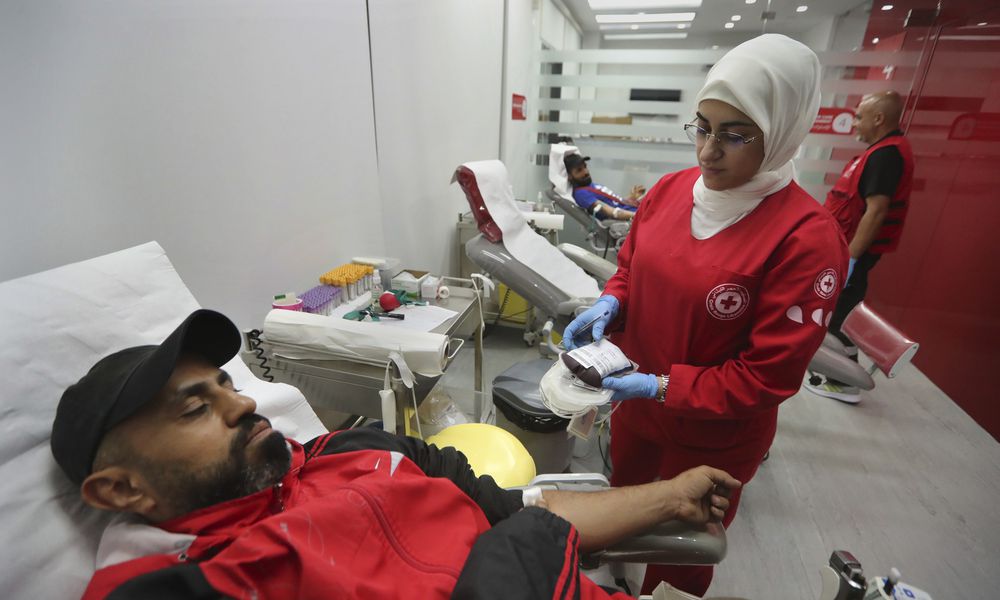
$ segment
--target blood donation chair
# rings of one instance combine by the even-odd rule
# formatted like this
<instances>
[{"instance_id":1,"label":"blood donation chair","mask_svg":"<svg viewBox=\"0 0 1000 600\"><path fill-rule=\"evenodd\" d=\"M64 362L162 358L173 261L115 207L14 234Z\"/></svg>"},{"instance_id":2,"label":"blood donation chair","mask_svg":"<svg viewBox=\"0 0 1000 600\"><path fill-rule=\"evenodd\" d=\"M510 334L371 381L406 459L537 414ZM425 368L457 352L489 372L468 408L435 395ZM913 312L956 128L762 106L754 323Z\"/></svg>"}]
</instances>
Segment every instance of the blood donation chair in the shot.
<instances>
[{"instance_id":1,"label":"blood donation chair","mask_svg":"<svg viewBox=\"0 0 1000 600\"><path fill-rule=\"evenodd\" d=\"M546 195L560 211L579 223L585 229L587 243L595 252L600 253L603 258L607 258L608 253L611 249L618 250L624 241L630 226L629 222L606 219L602 220L580 206L574 200L563 158L569 154L580 153L575 146L560 143L551 145L549 160L549 178L552 188L546 191Z\"/></svg>"},{"instance_id":2,"label":"blood donation chair","mask_svg":"<svg viewBox=\"0 0 1000 600\"><path fill-rule=\"evenodd\" d=\"M532 230L513 202L513 195L505 165L497 160L466 163L456 169L452 181L458 183L465 194L480 233L465 244L466 255L481 269L505 284L524 298L543 315L543 344L557 353L551 334L553 329L560 330L569 323L578 311L590 306L600 294L598 283L573 261Z\"/></svg>"},{"instance_id":3,"label":"blood donation chair","mask_svg":"<svg viewBox=\"0 0 1000 600\"><path fill-rule=\"evenodd\" d=\"M80 500L79 491L60 471L48 449L51 426L61 393L103 356L127 346L161 342L198 304L179 276L161 246L150 243L40 273L0 283L0 326L5 342L0 348L0 357L8 367L3 388L3 434L0 438L0 477L5 482L0 497L0 527L7 541L0 553L0 598L43 598L53 600L80 598L94 570L123 558L100 551L101 536L114 529L137 526L132 520L89 508ZM666 556L673 562L708 564L720 562L726 552L725 535L721 527L689 528L677 523L667 523L633 540L639 545L610 548L593 556L595 563L616 560L642 561ZM224 366L238 388L257 401L258 411L269 418L277 429L303 443L327 431L299 390L289 385L258 380L238 356ZM565 481L569 474L556 481L538 480L532 486L604 485L599 476L581 475L587 481ZM671 532L669 554L650 554L649 546L663 537L659 532Z\"/></svg>"},{"instance_id":4,"label":"blood donation chair","mask_svg":"<svg viewBox=\"0 0 1000 600\"><path fill-rule=\"evenodd\" d=\"M846 317L841 329L872 362L871 367L867 369L851 358L845 345L833 334L827 333L823 343L809 364L810 384L819 385L819 374L863 390L872 390L876 384L872 376L879 370L888 378L894 378L903 366L910 362L919 348L919 344L894 327L862 301Z\"/></svg>"}]
</instances>

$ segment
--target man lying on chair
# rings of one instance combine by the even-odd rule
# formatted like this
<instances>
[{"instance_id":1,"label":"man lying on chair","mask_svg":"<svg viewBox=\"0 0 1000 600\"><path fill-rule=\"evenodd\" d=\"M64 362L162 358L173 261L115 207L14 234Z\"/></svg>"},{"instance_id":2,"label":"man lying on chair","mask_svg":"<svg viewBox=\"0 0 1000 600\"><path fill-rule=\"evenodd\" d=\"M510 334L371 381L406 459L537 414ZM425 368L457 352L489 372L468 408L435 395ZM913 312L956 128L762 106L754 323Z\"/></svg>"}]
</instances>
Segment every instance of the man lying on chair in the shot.
<instances>
[{"instance_id":1,"label":"man lying on chair","mask_svg":"<svg viewBox=\"0 0 1000 600\"><path fill-rule=\"evenodd\" d=\"M587 164L588 158L575 153L566 155L563 160L568 175L568 179L573 189L573 198L579 206L592 214L599 219L632 220L639 205L639 200L646 191L642 185L634 185L628 198L622 198L609 188L605 186L593 183Z\"/></svg>"},{"instance_id":2,"label":"man lying on chair","mask_svg":"<svg viewBox=\"0 0 1000 600\"><path fill-rule=\"evenodd\" d=\"M236 325L216 311L195 311L160 345L129 348L105 357L61 397L50 440L55 459L92 507L137 515L139 522L118 546L106 533L100 555L116 553L118 562L97 570L84 598L269 598L492 597L561 597L578 589L581 598L607 597L607 592L578 573L576 553L607 546L665 520L678 519L698 523L721 519L729 504L727 494L741 484L722 471L701 466L668 481L598 492L546 491L526 509L523 492L500 489L490 476L475 477L462 454L367 427L324 435L302 446L274 430L220 367L237 354L241 341Z\"/></svg>"}]
</instances>

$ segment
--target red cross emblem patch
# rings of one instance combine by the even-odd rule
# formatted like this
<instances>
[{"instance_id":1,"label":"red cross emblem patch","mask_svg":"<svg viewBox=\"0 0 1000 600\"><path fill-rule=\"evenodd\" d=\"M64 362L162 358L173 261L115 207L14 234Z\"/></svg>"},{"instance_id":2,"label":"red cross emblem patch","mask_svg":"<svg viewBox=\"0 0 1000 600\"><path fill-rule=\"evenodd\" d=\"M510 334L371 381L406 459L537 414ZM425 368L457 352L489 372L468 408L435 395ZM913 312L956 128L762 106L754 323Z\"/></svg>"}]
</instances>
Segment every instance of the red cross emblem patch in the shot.
<instances>
[{"instance_id":1,"label":"red cross emblem patch","mask_svg":"<svg viewBox=\"0 0 1000 600\"><path fill-rule=\"evenodd\" d=\"M709 313L715 318L721 320L729 320L736 319L744 313L749 305L749 294L746 288L738 284L726 283L715 287L709 293L706 299L706 306Z\"/></svg>"},{"instance_id":2,"label":"red cross emblem patch","mask_svg":"<svg viewBox=\"0 0 1000 600\"><path fill-rule=\"evenodd\" d=\"M829 299L837 289L838 278L835 269L829 268L821 272L817 277L814 283L814 292L820 297L824 299Z\"/></svg>"}]
</instances>

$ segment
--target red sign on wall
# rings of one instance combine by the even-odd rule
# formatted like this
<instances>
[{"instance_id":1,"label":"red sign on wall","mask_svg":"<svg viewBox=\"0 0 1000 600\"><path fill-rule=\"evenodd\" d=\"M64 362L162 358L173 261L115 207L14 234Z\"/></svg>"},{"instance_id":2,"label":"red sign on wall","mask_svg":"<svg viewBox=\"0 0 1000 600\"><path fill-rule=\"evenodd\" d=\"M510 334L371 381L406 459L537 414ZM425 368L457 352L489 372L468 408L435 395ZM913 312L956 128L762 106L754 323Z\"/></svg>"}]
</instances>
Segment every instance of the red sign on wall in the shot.
<instances>
[{"instance_id":1,"label":"red sign on wall","mask_svg":"<svg viewBox=\"0 0 1000 600\"><path fill-rule=\"evenodd\" d=\"M512 120L526 120L526 97L519 94L512 94Z\"/></svg>"},{"instance_id":2,"label":"red sign on wall","mask_svg":"<svg viewBox=\"0 0 1000 600\"><path fill-rule=\"evenodd\" d=\"M809 133L844 135L850 135L852 131L854 114L851 109L838 107L821 107Z\"/></svg>"}]
</instances>

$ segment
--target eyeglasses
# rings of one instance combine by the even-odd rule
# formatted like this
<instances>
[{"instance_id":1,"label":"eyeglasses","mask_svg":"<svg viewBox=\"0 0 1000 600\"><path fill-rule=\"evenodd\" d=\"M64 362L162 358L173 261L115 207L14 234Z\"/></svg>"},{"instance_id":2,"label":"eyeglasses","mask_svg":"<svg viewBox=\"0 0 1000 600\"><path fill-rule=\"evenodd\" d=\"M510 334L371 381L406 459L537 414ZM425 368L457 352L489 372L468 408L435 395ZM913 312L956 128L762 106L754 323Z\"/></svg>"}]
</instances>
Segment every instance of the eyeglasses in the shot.
<instances>
[{"instance_id":1,"label":"eyeglasses","mask_svg":"<svg viewBox=\"0 0 1000 600\"><path fill-rule=\"evenodd\" d=\"M688 137L692 142L699 143L704 143L710 138L715 138L716 142L724 148L728 150L737 150L761 137L757 136L748 138L739 134L723 131L713 134L693 123L684 124L684 129Z\"/></svg>"}]
</instances>

